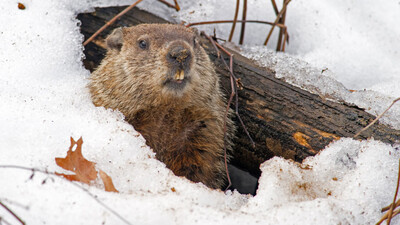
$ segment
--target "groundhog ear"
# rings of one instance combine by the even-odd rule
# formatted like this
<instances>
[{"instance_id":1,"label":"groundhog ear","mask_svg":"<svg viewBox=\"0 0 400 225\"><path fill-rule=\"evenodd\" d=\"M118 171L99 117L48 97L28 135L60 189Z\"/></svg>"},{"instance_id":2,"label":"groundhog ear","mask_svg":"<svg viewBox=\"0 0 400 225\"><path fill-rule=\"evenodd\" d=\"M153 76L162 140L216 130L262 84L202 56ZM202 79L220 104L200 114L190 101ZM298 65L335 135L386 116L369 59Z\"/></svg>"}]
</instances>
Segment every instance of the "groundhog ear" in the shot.
<instances>
[{"instance_id":1,"label":"groundhog ear","mask_svg":"<svg viewBox=\"0 0 400 225\"><path fill-rule=\"evenodd\" d=\"M198 35L199 37L200 33L197 28L193 27L189 27L188 29L193 32L197 37Z\"/></svg>"},{"instance_id":2,"label":"groundhog ear","mask_svg":"<svg viewBox=\"0 0 400 225\"><path fill-rule=\"evenodd\" d=\"M107 36L106 42L108 49L114 49L119 51L121 49L123 42L123 32L122 28L118 28L114 30L113 31L108 37Z\"/></svg>"}]
</instances>

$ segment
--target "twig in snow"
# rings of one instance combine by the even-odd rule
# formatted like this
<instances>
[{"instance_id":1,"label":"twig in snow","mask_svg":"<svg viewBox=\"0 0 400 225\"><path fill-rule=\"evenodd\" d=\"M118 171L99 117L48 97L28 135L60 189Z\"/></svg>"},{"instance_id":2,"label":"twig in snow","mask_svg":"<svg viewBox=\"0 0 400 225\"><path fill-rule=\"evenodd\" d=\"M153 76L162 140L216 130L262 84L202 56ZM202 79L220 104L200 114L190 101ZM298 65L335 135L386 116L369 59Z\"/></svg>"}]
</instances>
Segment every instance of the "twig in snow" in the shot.
<instances>
[{"instance_id":1,"label":"twig in snow","mask_svg":"<svg viewBox=\"0 0 400 225\"><path fill-rule=\"evenodd\" d=\"M10 223L6 220L4 218L0 217L0 225L3 225L3 223L7 225L11 225L11 223Z\"/></svg>"},{"instance_id":2,"label":"twig in snow","mask_svg":"<svg viewBox=\"0 0 400 225\"><path fill-rule=\"evenodd\" d=\"M279 13L279 11L277 6L275 0L271 0L272 5L275 13L277 16Z\"/></svg>"},{"instance_id":3,"label":"twig in snow","mask_svg":"<svg viewBox=\"0 0 400 225\"><path fill-rule=\"evenodd\" d=\"M239 7L240 1L241 0L237 0L236 3L235 13L234 18L231 29L228 40L230 43L232 40L232 39L234 32L237 20Z\"/></svg>"},{"instance_id":4,"label":"twig in snow","mask_svg":"<svg viewBox=\"0 0 400 225\"><path fill-rule=\"evenodd\" d=\"M393 200L392 205L389 210L388 212L389 214L388 213L387 225L391 225L390 224L393 214L393 212L395 208L395 205L399 189L400 175L400 161L399 159L399 163L398 178L396 188L395 195Z\"/></svg>"},{"instance_id":5,"label":"twig in snow","mask_svg":"<svg viewBox=\"0 0 400 225\"><path fill-rule=\"evenodd\" d=\"M188 27L200 25L218 24L223 23L233 23L233 25L237 23L243 23L241 24L248 23L256 23L265 24L278 27L281 29L284 36L283 44L282 47L279 46L280 51L285 51L285 45L287 41L288 43L289 37L286 25L278 23L276 24L269 22L265 21L253 20L219 20L215 21L206 21L190 23L184 26ZM233 35L233 31L232 29L228 40L229 41L231 41L231 35ZM241 37L244 37L244 32L243 30L243 36ZM242 38L242 42L243 40L245 38ZM231 27L234 28L234 26ZM241 44L243 43L238 43Z\"/></svg>"},{"instance_id":6,"label":"twig in snow","mask_svg":"<svg viewBox=\"0 0 400 225\"><path fill-rule=\"evenodd\" d=\"M9 208L4 204L0 201L0 206L1 206L7 211L16 219L22 224L25 225L25 222L17 215Z\"/></svg>"},{"instance_id":7,"label":"twig in snow","mask_svg":"<svg viewBox=\"0 0 400 225\"><path fill-rule=\"evenodd\" d=\"M226 110L225 114L224 123L224 143L225 143L227 136L227 121L228 113L231 102L233 98L234 92L235 86L234 88L232 76L230 76L231 81L231 85L232 91L228 101ZM227 178L228 180L228 186L227 186L225 191L228 190L231 185L232 185L229 172L228 170L227 161L227 151L226 144L224 144L224 160ZM221 58L225 64L226 66L226 64L221 55L216 45L216 43L213 38L210 37L203 32L201 34L208 38L209 40L217 51L217 53L218 57L222 57Z\"/></svg>"},{"instance_id":8,"label":"twig in snow","mask_svg":"<svg viewBox=\"0 0 400 225\"><path fill-rule=\"evenodd\" d=\"M22 166L10 165L0 165L0 168L6 168L26 170L34 172L38 172L44 174L50 175L56 177L60 179L69 181L71 184L83 191L96 201L99 204L107 210L113 214L125 223L125 224L132 225L132 224L119 214L104 203L100 200L87 189L81 186L76 183L66 179L64 177L56 175L55 173L42 170L35 168L31 168Z\"/></svg>"},{"instance_id":9,"label":"twig in snow","mask_svg":"<svg viewBox=\"0 0 400 225\"><path fill-rule=\"evenodd\" d=\"M361 134L362 132L366 130L379 120L396 102L400 100L400 98L396 98L398 99L395 99L387 109L377 117L369 124L353 136L353 138L355 138Z\"/></svg>"},{"instance_id":10,"label":"twig in snow","mask_svg":"<svg viewBox=\"0 0 400 225\"><path fill-rule=\"evenodd\" d=\"M397 197L399 189L400 179L400 159L399 162L398 176L396 189L394 197L392 204L382 209L382 213L383 212L387 210L389 211L385 213L385 214L377 224L377 225L381 224L384 220L387 220L387 225L390 225L391 219L400 212L400 210L395 210L398 206L400 204L400 200L396 202Z\"/></svg>"},{"instance_id":11,"label":"twig in snow","mask_svg":"<svg viewBox=\"0 0 400 225\"><path fill-rule=\"evenodd\" d=\"M171 8L173 8L177 11L181 10L180 9L180 7L177 1L178 0L174 0L174 4L176 5L173 5L170 3L164 0L157 0L160 2L166 5Z\"/></svg>"},{"instance_id":12,"label":"twig in snow","mask_svg":"<svg viewBox=\"0 0 400 225\"><path fill-rule=\"evenodd\" d=\"M270 30L266 39L264 43L264 45L267 45L268 42L276 25L277 25L283 14L284 13L286 12L287 5L289 4L291 0L285 0L284 3L284 4L281 10L278 14L275 21Z\"/></svg>"},{"instance_id":13,"label":"twig in snow","mask_svg":"<svg viewBox=\"0 0 400 225\"><path fill-rule=\"evenodd\" d=\"M133 8L139 3L143 0L138 0L126 8L118 14L115 16L98 30L82 44L85 46L89 43L103 31L109 26L115 22L118 19ZM174 0L175 5L173 5L164 0L157 0L164 4L172 8L175 8L177 12L178 11L180 10L179 4L178 4L177 0Z\"/></svg>"},{"instance_id":14,"label":"twig in snow","mask_svg":"<svg viewBox=\"0 0 400 225\"><path fill-rule=\"evenodd\" d=\"M280 51L285 52L286 43L290 42L289 41L289 36L287 30L287 28L283 28L280 30L283 30L284 35L284 39L282 45L282 47ZM278 47L277 50L278 52Z\"/></svg>"},{"instance_id":15,"label":"twig in snow","mask_svg":"<svg viewBox=\"0 0 400 225\"><path fill-rule=\"evenodd\" d=\"M188 27L189 27L197 25L206 25L211 24L228 23L235 23L235 20L219 20L215 21L206 21L190 23L185 26ZM243 23L259 23L264 24L273 25L275 24L274 23L269 22L265 21L253 20L236 20L236 22ZM285 28L286 30L286 26L278 23L274 25L281 28Z\"/></svg>"},{"instance_id":16,"label":"twig in snow","mask_svg":"<svg viewBox=\"0 0 400 225\"><path fill-rule=\"evenodd\" d=\"M235 96L235 113L237 116L245 132L249 138L251 142L253 147L255 147L255 144L248 131L242 120L238 111L238 95L237 88L241 87L241 85L240 80L236 78L233 72L233 55L220 45L216 42L215 43L214 39L202 32L201 34L205 36L212 44L216 50L217 51L217 55L222 61L228 70L230 74L231 92L230 96L228 100L227 106L225 114L224 127L224 140L226 140L227 122L227 120L228 112L234 96ZM225 164L228 181L229 183L226 189L227 189L231 186L231 182L227 166L227 151L226 146L224 146L225 154ZM226 54L229 56L230 60L229 67L228 65L221 54L220 53L219 49L220 49Z\"/></svg>"},{"instance_id":17,"label":"twig in snow","mask_svg":"<svg viewBox=\"0 0 400 225\"><path fill-rule=\"evenodd\" d=\"M383 208L382 208L381 212L384 212L389 210L392 206L392 204L390 204L390 205ZM399 207L400 205L400 200L398 200L395 204L395 208Z\"/></svg>"},{"instance_id":18,"label":"twig in snow","mask_svg":"<svg viewBox=\"0 0 400 225\"><path fill-rule=\"evenodd\" d=\"M245 29L247 9L247 0L244 0L243 7L242 21L244 21L241 26L241 30L240 35L239 44L243 44L244 35Z\"/></svg>"},{"instance_id":19,"label":"twig in snow","mask_svg":"<svg viewBox=\"0 0 400 225\"><path fill-rule=\"evenodd\" d=\"M207 37L210 41L214 42L213 44L214 48L219 47L216 49L220 58L225 65L228 69L236 84L236 87L242 87L240 80L241 79L236 78L236 77L233 72L233 55L219 44L212 39L210 37L203 33L203 35ZM253 147L255 147L255 143L251 137L245 125L244 124L238 111L238 104L239 106L238 99L238 94L236 90L236 88L232 89L236 96L235 109L235 113L237 116L245 132L249 138L251 142ZM230 65L229 67L223 58L221 53L220 55L218 48L220 49L226 54L230 57Z\"/></svg>"},{"instance_id":20,"label":"twig in snow","mask_svg":"<svg viewBox=\"0 0 400 225\"><path fill-rule=\"evenodd\" d=\"M119 18L133 8L139 3L143 0L138 0L131 5L126 8L114 17L104 25L98 30L89 38L83 43L83 46L85 46L89 43L99 34L103 31L109 26L112 24Z\"/></svg>"},{"instance_id":21,"label":"twig in snow","mask_svg":"<svg viewBox=\"0 0 400 225\"><path fill-rule=\"evenodd\" d=\"M280 28L278 39L278 41L276 51L284 51L285 47L285 44L287 40L287 29L283 28ZM287 13L286 9L279 20L279 23L282 24L284 24L285 23L286 11ZM285 4L286 0L283 0L283 4ZM282 39L284 36L283 42L282 44ZM274 12L278 15L277 11ZM275 6L276 8L276 3ZM273 1L275 0L271 0Z\"/></svg>"}]
</instances>

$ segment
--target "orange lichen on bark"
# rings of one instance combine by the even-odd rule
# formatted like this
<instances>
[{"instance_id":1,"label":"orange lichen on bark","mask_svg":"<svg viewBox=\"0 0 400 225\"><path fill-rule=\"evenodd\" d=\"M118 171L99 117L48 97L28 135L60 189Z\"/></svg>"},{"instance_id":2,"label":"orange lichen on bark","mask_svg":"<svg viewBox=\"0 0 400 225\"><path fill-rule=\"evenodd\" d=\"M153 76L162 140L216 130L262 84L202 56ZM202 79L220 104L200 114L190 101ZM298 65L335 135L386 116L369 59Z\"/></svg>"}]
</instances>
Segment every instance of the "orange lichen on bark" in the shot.
<instances>
[{"instance_id":1,"label":"orange lichen on bark","mask_svg":"<svg viewBox=\"0 0 400 225\"><path fill-rule=\"evenodd\" d=\"M295 139L297 143L301 145L310 149L311 149L313 148L309 145L308 140L311 138L305 134L300 132L297 132L293 134L293 138Z\"/></svg>"}]
</instances>

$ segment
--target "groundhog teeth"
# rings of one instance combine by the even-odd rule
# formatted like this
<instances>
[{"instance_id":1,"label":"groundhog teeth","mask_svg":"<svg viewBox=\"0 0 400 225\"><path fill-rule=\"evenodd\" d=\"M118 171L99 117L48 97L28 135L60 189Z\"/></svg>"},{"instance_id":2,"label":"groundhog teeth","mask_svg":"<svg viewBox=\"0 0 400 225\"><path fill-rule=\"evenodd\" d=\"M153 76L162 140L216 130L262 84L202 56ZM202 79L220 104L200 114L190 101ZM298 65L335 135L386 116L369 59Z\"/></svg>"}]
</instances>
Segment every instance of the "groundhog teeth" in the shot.
<instances>
[{"instance_id":1,"label":"groundhog teeth","mask_svg":"<svg viewBox=\"0 0 400 225\"><path fill-rule=\"evenodd\" d=\"M184 71L182 70L178 70L175 75L175 77L174 75L175 80L183 80L184 78Z\"/></svg>"},{"instance_id":2,"label":"groundhog teeth","mask_svg":"<svg viewBox=\"0 0 400 225\"><path fill-rule=\"evenodd\" d=\"M177 71L174 77L176 81L177 80L179 79L179 71Z\"/></svg>"}]
</instances>

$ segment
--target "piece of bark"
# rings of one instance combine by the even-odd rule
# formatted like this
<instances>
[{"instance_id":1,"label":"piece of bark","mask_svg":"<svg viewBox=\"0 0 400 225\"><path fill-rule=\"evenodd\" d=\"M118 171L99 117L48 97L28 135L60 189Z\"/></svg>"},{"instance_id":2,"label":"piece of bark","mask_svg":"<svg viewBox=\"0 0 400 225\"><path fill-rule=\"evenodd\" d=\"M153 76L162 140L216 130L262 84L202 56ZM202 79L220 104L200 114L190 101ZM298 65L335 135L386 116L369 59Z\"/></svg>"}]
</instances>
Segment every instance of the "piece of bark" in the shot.
<instances>
[{"instance_id":1,"label":"piece of bark","mask_svg":"<svg viewBox=\"0 0 400 225\"><path fill-rule=\"evenodd\" d=\"M287 83L275 77L272 71L258 66L253 62L235 52L233 68L236 76L243 85L243 89L239 91L239 112L250 134L257 145L253 148L243 129L235 118L238 129L235 142L232 164L244 169L256 176L260 175L259 164L274 156L280 156L300 162L306 157L314 155L331 142L342 137L351 137L373 120L374 116L355 106L347 104L342 104L323 99L319 96L308 92ZM168 22L150 13L134 8L106 30L93 42L85 46L85 55L84 64L86 68L92 71L100 62L106 53L102 41L114 28L122 26L130 26L142 23L166 23ZM114 16L126 7L109 7L107 8L96 8L96 12L79 14L78 19L82 21L81 30L86 39ZM377 140L392 144L400 140L400 132L378 123L360 135L358 139L365 139L371 137ZM206 39L202 39L201 43L214 63L217 72L221 79L222 86L227 96L231 93L228 69L217 57L216 51Z\"/></svg>"}]
</instances>

